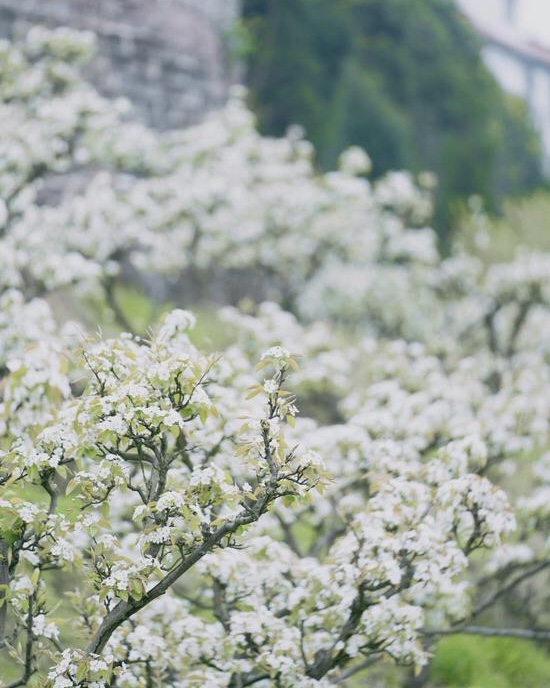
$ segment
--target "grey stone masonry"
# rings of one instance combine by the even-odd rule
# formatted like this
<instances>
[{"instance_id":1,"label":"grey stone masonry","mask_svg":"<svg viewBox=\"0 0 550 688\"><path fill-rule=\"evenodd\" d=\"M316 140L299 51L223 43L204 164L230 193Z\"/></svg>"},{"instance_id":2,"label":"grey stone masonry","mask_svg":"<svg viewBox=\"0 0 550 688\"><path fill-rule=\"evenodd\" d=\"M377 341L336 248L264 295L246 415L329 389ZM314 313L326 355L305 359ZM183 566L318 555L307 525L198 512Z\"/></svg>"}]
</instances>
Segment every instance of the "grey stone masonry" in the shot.
<instances>
[{"instance_id":1,"label":"grey stone masonry","mask_svg":"<svg viewBox=\"0 0 550 688\"><path fill-rule=\"evenodd\" d=\"M98 37L98 55L88 69L88 76L101 93L111 97L126 96L133 102L140 117L149 124L162 129L177 127L197 121L209 110L219 107L225 102L235 71L227 49L227 35L238 16L240 0L0 0L0 36L9 37L24 32L30 25L64 26L95 31Z\"/></svg>"}]
</instances>

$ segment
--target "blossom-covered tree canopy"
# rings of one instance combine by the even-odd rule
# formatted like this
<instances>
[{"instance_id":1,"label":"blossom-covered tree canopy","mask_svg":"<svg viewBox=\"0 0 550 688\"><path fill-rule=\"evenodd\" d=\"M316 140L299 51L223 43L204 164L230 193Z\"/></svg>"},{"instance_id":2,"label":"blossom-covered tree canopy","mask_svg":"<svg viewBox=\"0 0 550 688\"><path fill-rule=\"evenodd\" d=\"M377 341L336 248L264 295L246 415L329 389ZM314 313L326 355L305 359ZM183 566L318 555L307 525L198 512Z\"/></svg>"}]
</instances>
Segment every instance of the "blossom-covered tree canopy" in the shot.
<instances>
[{"instance_id":1,"label":"blossom-covered tree canopy","mask_svg":"<svg viewBox=\"0 0 550 688\"><path fill-rule=\"evenodd\" d=\"M292 130L285 139L262 138L238 92L224 110L191 129L160 134L132 121L128 105L106 101L81 79L79 67L93 49L93 37L64 30L33 29L20 43L0 43L0 666L9 668L1 686L94 687L258 687L305 688L342 685L381 660L421 668L429 662L436 637L456 631L547 639L539 598L517 625L494 627L490 611L550 568L550 454L549 449L550 255L523 253L513 263L484 266L473 256L455 253L442 260L429 224L432 177L396 172L371 185L366 176L370 160L359 148L345 152L335 173L317 174L310 145ZM217 314L230 343L218 354L199 350L192 335L196 317L180 307L165 314L144 336L129 331L107 338L89 326L89 300L120 317L113 289L123 278L142 288L153 278L168 293L179 279L219 290L235 274L244 282L260 275L262 303L223 306ZM63 316L69 294L86 314L81 325Z\"/></svg>"}]
</instances>

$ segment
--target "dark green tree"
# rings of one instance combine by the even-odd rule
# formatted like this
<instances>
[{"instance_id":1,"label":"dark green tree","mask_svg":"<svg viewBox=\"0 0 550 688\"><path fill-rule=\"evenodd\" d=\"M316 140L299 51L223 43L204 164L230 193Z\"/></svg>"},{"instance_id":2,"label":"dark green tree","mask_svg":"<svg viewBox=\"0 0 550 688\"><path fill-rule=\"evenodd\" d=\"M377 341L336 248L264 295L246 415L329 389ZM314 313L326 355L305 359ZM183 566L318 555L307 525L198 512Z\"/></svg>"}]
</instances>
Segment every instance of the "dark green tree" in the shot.
<instances>
[{"instance_id":1,"label":"dark green tree","mask_svg":"<svg viewBox=\"0 0 550 688\"><path fill-rule=\"evenodd\" d=\"M436 225L443 239L447 238L455 212L473 192L482 196L488 208L494 211L505 194L519 194L533 188L541 181L539 142L523 105L502 92L482 62L478 37L450 0L321 0L244 0L243 21L253 46L248 58L248 83L263 132L281 135L290 124L301 123L318 151L318 163L325 168L333 166L340 151L353 143L365 147L373 159L375 176L395 168L407 168L417 172L428 168L440 177L436 205Z\"/></svg>"}]
</instances>

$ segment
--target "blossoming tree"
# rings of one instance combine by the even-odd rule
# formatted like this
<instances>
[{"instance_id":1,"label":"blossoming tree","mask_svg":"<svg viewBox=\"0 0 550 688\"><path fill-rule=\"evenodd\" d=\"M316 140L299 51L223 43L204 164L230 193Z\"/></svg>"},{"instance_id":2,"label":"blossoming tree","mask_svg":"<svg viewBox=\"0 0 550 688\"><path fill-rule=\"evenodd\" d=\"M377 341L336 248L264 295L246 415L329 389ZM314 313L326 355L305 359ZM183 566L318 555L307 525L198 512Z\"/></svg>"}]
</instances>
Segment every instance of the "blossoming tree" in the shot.
<instances>
[{"instance_id":1,"label":"blossoming tree","mask_svg":"<svg viewBox=\"0 0 550 688\"><path fill-rule=\"evenodd\" d=\"M122 104L114 108L81 80L76 64L90 53L91 38L66 31L34 30L20 43L0 46L2 142L0 233L0 652L13 677L1 676L4 687L31 686L311 687L345 685L383 659L423 670L439 635L458 632L550 638L532 609L533 625L494 626L490 610L550 568L547 531L549 512L549 256L527 253L512 263L484 268L474 257L456 254L442 261L429 228L429 176L417 187L409 174L395 173L373 185L367 181L368 157L356 148L343 155L339 172L317 175L310 146L293 131L281 141L261 138L240 98L193 130L157 134L130 122ZM164 283L190 275L207 290L237 272L242 281L259 274L262 294L277 300L245 309L223 307L218 315L231 342L219 355L202 352L192 341L193 315L180 309L170 312L143 337L129 331L109 339L93 337L52 310L53 297L61 292L94 297L117 311L113 287L124 275L142 285L152 272Z\"/></svg>"}]
</instances>

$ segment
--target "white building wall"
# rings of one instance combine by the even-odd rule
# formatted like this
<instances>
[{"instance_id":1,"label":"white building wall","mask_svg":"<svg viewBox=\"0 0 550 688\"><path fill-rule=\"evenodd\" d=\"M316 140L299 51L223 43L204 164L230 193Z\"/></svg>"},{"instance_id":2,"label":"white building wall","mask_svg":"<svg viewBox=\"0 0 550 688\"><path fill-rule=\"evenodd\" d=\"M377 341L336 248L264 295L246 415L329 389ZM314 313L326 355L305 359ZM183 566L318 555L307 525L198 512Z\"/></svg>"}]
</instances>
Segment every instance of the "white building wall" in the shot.
<instances>
[{"instance_id":1,"label":"white building wall","mask_svg":"<svg viewBox=\"0 0 550 688\"><path fill-rule=\"evenodd\" d=\"M506 0L457 0L458 6L469 16L476 21L485 24L492 24L496 22L502 22L506 20Z\"/></svg>"},{"instance_id":2,"label":"white building wall","mask_svg":"<svg viewBox=\"0 0 550 688\"><path fill-rule=\"evenodd\" d=\"M489 45L483 51L483 55L485 63L503 88L510 93L523 99L527 100L528 94L528 74L525 65L507 51L497 46Z\"/></svg>"},{"instance_id":3,"label":"white building wall","mask_svg":"<svg viewBox=\"0 0 550 688\"><path fill-rule=\"evenodd\" d=\"M550 0L456 0L459 7L485 34L504 37L518 49L514 49L502 41L486 37L483 57L488 67L502 87L507 91L525 100L527 104L533 121L541 137L543 147L545 172L550 176L550 61L538 60L529 49L536 45L550 56ZM525 46L526 50L522 51L521 46Z\"/></svg>"},{"instance_id":4,"label":"white building wall","mask_svg":"<svg viewBox=\"0 0 550 688\"><path fill-rule=\"evenodd\" d=\"M517 7L515 23L518 31L524 34L529 38L545 46L550 46L550 0L517 0ZM483 4L483 0L480 0L479 4Z\"/></svg>"}]
</instances>

